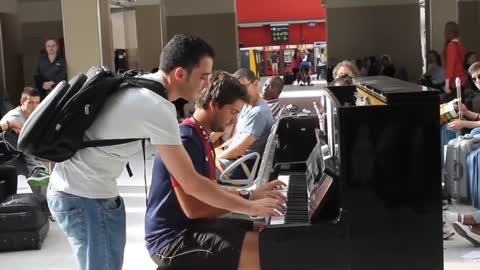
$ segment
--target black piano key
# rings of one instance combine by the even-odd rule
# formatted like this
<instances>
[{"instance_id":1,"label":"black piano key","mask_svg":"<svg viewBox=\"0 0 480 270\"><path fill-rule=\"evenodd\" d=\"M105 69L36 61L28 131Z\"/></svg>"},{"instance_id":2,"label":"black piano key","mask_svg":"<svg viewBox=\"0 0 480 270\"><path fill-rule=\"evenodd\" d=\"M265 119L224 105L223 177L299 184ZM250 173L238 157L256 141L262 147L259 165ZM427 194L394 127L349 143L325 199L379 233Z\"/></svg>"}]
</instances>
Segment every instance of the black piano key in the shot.
<instances>
[{"instance_id":1,"label":"black piano key","mask_svg":"<svg viewBox=\"0 0 480 270\"><path fill-rule=\"evenodd\" d=\"M305 175L291 175L287 192L287 198L288 200L286 204L287 209L285 215L285 223L304 223L308 222L308 209L307 202L308 204L307 188L306 179Z\"/></svg>"}]
</instances>

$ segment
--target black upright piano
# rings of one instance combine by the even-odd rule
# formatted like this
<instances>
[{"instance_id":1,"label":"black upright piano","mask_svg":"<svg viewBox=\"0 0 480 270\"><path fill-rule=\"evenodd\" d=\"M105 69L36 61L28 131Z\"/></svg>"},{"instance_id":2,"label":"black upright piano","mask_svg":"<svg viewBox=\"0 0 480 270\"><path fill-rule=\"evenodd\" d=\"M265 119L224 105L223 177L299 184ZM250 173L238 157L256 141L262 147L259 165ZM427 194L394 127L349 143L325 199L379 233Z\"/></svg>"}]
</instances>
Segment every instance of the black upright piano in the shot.
<instances>
[{"instance_id":1,"label":"black upright piano","mask_svg":"<svg viewBox=\"0 0 480 270\"><path fill-rule=\"evenodd\" d=\"M268 221L266 229L260 233L260 256L262 269L387 269L392 270L417 269L442 270L443 263L439 120L439 92L428 88L388 77L376 76L357 79L354 86L335 87L313 90L316 94L306 98L295 98L295 93L287 93L288 98L280 99L283 104L295 103L299 107L309 107L294 114L284 113L272 130L259 174L260 181L269 181L283 175L291 175L290 187L299 189L293 185L300 175L307 176L308 183L309 167L305 163L313 154L312 150L323 142L322 150L328 148L328 166L323 165L323 173L332 176L333 183L325 196L320 212L320 218L304 222ZM292 205L298 207L299 203L292 197ZM308 204L311 198L303 203Z\"/></svg>"}]
</instances>

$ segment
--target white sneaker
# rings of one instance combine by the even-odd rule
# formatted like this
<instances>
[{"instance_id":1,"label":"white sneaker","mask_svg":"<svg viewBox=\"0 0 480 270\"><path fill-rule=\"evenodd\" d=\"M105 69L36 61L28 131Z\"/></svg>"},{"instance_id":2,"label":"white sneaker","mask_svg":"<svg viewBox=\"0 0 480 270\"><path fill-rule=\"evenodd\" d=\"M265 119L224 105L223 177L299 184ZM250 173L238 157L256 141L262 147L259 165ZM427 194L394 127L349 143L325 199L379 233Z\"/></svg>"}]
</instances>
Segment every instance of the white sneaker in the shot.
<instances>
[{"instance_id":1,"label":"white sneaker","mask_svg":"<svg viewBox=\"0 0 480 270\"><path fill-rule=\"evenodd\" d=\"M459 221L459 213L454 212L446 210L447 211L443 211L443 218L445 222L451 224Z\"/></svg>"},{"instance_id":2,"label":"white sneaker","mask_svg":"<svg viewBox=\"0 0 480 270\"><path fill-rule=\"evenodd\" d=\"M454 231L450 229L444 224L443 227L443 240L447 240L451 238L455 233Z\"/></svg>"},{"instance_id":3,"label":"white sneaker","mask_svg":"<svg viewBox=\"0 0 480 270\"><path fill-rule=\"evenodd\" d=\"M452 225L454 229L459 235L463 237L469 241L476 247L480 247L480 235L476 234L472 232L470 227L462 224L458 222L456 222L452 224Z\"/></svg>"}]
</instances>

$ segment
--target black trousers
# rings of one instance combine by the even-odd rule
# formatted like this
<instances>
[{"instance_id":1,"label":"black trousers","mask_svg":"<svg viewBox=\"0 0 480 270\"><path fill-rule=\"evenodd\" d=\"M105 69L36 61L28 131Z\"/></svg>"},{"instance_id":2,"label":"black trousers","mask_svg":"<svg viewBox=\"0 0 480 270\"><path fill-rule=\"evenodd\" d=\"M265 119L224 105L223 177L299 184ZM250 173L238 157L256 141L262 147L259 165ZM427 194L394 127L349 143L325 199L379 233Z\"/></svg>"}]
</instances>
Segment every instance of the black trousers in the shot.
<instances>
[{"instance_id":1,"label":"black trousers","mask_svg":"<svg viewBox=\"0 0 480 270\"><path fill-rule=\"evenodd\" d=\"M17 172L15 168L15 167L8 165L0 165L0 203L4 201L7 196L12 195L17 193Z\"/></svg>"}]
</instances>

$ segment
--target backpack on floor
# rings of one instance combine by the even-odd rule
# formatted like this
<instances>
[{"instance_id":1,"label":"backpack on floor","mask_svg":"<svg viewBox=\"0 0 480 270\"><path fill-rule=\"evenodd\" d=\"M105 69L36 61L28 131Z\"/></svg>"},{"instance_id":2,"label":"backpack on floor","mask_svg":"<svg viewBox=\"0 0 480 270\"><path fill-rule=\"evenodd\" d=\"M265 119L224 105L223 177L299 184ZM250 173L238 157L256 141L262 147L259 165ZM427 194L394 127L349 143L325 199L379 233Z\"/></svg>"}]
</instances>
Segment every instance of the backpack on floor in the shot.
<instances>
[{"instance_id":1,"label":"backpack on floor","mask_svg":"<svg viewBox=\"0 0 480 270\"><path fill-rule=\"evenodd\" d=\"M104 105L109 96L117 91L126 87L135 89L146 88L166 98L166 92L164 86L159 82L139 77L133 77L138 73L128 72L122 75L115 75L106 68L93 67L85 74L78 74L68 82L61 81L29 117L23 127L18 140L18 147L21 152L33 155L40 159L57 162L61 162L70 158L80 149L87 147L93 147L114 145L126 143L146 138L111 139L105 140L83 141L84 133L92 124Z\"/></svg>"}]
</instances>

